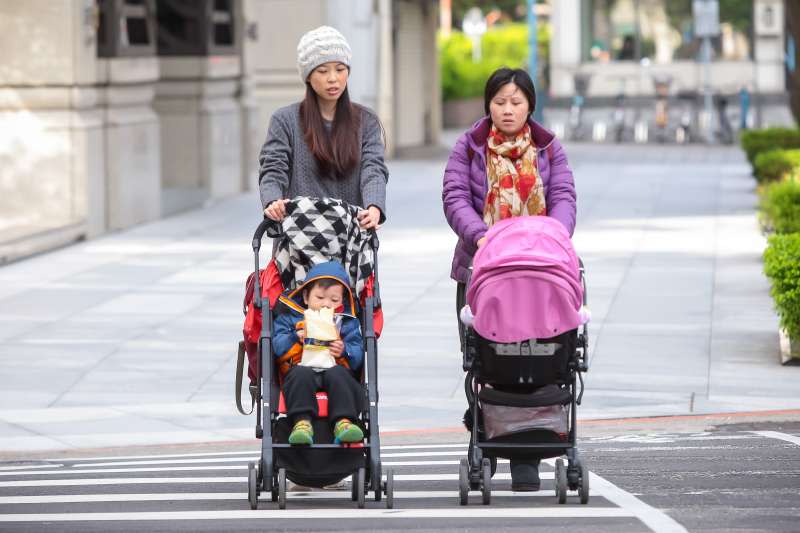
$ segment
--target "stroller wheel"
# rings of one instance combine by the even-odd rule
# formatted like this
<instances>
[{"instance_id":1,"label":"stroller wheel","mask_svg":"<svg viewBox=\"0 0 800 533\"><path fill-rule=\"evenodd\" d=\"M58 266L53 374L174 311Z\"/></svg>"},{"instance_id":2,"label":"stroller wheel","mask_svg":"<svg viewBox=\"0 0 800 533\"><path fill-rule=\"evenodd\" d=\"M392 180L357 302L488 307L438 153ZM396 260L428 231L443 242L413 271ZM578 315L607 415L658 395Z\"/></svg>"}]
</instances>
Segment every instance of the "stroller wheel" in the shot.
<instances>
[{"instance_id":1,"label":"stroller wheel","mask_svg":"<svg viewBox=\"0 0 800 533\"><path fill-rule=\"evenodd\" d=\"M589 473L588 469L585 465L581 465L580 470L580 484L578 490L581 504L587 504L589 500Z\"/></svg>"},{"instance_id":2,"label":"stroller wheel","mask_svg":"<svg viewBox=\"0 0 800 533\"><path fill-rule=\"evenodd\" d=\"M382 484L381 463L377 461L377 464L374 468L372 472L372 486L374 493L374 501L380 502L382 497Z\"/></svg>"},{"instance_id":3,"label":"stroller wheel","mask_svg":"<svg viewBox=\"0 0 800 533\"><path fill-rule=\"evenodd\" d=\"M286 494L287 490L286 477L286 471L284 468L280 468L278 472L278 479L277 483L278 487L278 503L279 509L286 509Z\"/></svg>"},{"instance_id":4,"label":"stroller wheel","mask_svg":"<svg viewBox=\"0 0 800 533\"><path fill-rule=\"evenodd\" d=\"M364 468L360 467L357 472L357 502L358 508L364 508L365 504L365 484L366 472Z\"/></svg>"},{"instance_id":5,"label":"stroller wheel","mask_svg":"<svg viewBox=\"0 0 800 533\"><path fill-rule=\"evenodd\" d=\"M354 473L351 477L351 501L357 501L358 497L357 482L358 482L356 473Z\"/></svg>"},{"instance_id":6,"label":"stroller wheel","mask_svg":"<svg viewBox=\"0 0 800 533\"><path fill-rule=\"evenodd\" d=\"M556 460L555 467L555 474L554 478L556 495L558 499L558 503L562 504L566 503L567 493L567 475L563 460L560 458Z\"/></svg>"},{"instance_id":7,"label":"stroller wheel","mask_svg":"<svg viewBox=\"0 0 800 533\"><path fill-rule=\"evenodd\" d=\"M386 509L393 509L393 469L388 469L386 473L385 491L386 497Z\"/></svg>"},{"instance_id":8,"label":"stroller wheel","mask_svg":"<svg viewBox=\"0 0 800 533\"><path fill-rule=\"evenodd\" d=\"M487 458L482 459L482 499L483 505L489 505L491 501L491 461Z\"/></svg>"},{"instance_id":9,"label":"stroller wheel","mask_svg":"<svg viewBox=\"0 0 800 533\"><path fill-rule=\"evenodd\" d=\"M464 506L468 504L469 484L469 467L466 459L461 459L459 466L459 501L460 505Z\"/></svg>"},{"instance_id":10,"label":"stroller wheel","mask_svg":"<svg viewBox=\"0 0 800 533\"><path fill-rule=\"evenodd\" d=\"M253 461L248 464L248 498L251 510L257 509L258 501L257 474L255 464Z\"/></svg>"}]
</instances>

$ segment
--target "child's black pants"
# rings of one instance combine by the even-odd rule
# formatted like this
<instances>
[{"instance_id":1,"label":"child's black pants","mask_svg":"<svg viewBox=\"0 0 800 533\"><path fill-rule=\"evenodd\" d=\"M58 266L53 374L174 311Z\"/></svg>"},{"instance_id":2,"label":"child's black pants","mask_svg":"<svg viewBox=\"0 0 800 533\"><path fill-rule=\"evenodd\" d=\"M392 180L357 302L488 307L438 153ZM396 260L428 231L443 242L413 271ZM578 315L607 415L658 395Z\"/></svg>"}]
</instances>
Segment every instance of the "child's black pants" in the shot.
<instances>
[{"instance_id":1,"label":"child's black pants","mask_svg":"<svg viewBox=\"0 0 800 533\"><path fill-rule=\"evenodd\" d=\"M351 371L342 365L337 365L320 373L311 368L297 365L291 368L288 372L283 384L283 391L286 403L287 415L293 423L304 417L310 418L318 416L318 407L315 394L320 388L328 393L328 417L332 424L342 418L347 418L353 421L357 420L362 405L363 395L362 388Z\"/></svg>"}]
</instances>

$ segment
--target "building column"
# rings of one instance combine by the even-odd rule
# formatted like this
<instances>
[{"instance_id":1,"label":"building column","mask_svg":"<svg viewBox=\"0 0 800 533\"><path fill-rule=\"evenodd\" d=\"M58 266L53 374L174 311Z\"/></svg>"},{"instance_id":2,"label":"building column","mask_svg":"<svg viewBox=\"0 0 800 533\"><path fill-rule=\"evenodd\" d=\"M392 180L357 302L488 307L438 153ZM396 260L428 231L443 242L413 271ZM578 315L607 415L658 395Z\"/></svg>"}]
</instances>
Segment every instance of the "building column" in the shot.
<instances>
[{"instance_id":1,"label":"building column","mask_svg":"<svg viewBox=\"0 0 800 533\"><path fill-rule=\"evenodd\" d=\"M3 3L0 19L0 176L0 263L60 245L78 238L101 233L104 229L104 184L103 117L98 108L99 97L96 88L96 20L94 3L81 0L31 0Z\"/></svg>"},{"instance_id":2,"label":"building column","mask_svg":"<svg viewBox=\"0 0 800 533\"><path fill-rule=\"evenodd\" d=\"M755 79L760 93L781 93L786 90L785 77L784 6L782 0L754 0L753 10L754 18L753 30L754 40L754 56L756 68Z\"/></svg>"},{"instance_id":3,"label":"building column","mask_svg":"<svg viewBox=\"0 0 800 533\"><path fill-rule=\"evenodd\" d=\"M104 120L104 137L106 161L106 195L105 226L111 230L117 230L161 218L161 154L159 120L152 108L155 91L155 83L158 78L158 63L156 57L126 58L99 59L100 93L102 97Z\"/></svg>"},{"instance_id":4,"label":"building column","mask_svg":"<svg viewBox=\"0 0 800 533\"><path fill-rule=\"evenodd\" d=\"M159 13L158 44L160 79L157 85L154 107L160 118L161 130L162 214L167 215L201 205L208 199L221 198L241 191L243 183L242 158L242 126L241 105L237 98L240 89L241 59L238 47L240 42L237 11L238 2L220 2L212 0L196 0L189 3L177 0L158 0L157 7Z\"/></svg>"},{"instance_id":5,"label":"building column","mask_svg":"<svg viewBox=\"0 0 800 533\"><path fill-rule=\"evenodd\" d=\"M553 97L571 97L575 93L574 82L574 75L578 70L581 60L581 0L560 0L553 2L552 13L552 39L550 48L551 82L551 92Z\"/></svg>"}]
</instances>

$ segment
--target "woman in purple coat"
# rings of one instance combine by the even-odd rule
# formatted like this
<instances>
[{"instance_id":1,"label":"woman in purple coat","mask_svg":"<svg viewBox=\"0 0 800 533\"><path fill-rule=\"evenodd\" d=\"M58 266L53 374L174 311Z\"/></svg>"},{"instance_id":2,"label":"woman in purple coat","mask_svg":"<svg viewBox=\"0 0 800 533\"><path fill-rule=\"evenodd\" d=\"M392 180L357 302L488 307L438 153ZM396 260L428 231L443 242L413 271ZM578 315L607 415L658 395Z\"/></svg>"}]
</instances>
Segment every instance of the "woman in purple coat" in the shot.
<instances>
[{"instance_id":1,"label":"woman in purple coat","mask_svg":"<svg viewBox=\"0 0 800 533\"><path fill-rule=\"evenodd\" d=\"M486 116L477 122L459 138L450 156L444 173L442 198L447 221L458 237L452 265L451 277L457 282L457 312L464 304L468 273L474 253L484 244L486 231L496 221L515 216L550 216L561 222L572 236L576 219L576 196L573 176L562 146L553 134L531 118L536 102L534 86L528 74L522 69L501 68L494 72L487 81L484 95ZM511 458L512 490L539 490L538 461L516 460ZM464 332L459 320L459 332L462 344Z\"/></svg>"}]
</instances>

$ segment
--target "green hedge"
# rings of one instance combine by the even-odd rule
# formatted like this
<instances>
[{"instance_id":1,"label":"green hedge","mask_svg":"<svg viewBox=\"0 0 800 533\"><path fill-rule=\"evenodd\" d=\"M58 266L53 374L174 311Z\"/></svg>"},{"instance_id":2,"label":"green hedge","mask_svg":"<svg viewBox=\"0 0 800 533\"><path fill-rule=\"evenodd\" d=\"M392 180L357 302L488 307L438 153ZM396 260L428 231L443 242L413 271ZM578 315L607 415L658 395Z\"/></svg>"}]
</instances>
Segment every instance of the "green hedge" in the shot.
<instances>
[{"instance_id":1,"label":"green hedge","mask_svg":"<svg viewBox=\"0 0 800 533\"><path fill-rule=\"evenodd\" d=\"M771 293L775 302L775 306L780 318L781 326L785 328L790 338L795 339L800 339L800 234L796 233L772 235L769 239L769 245L764 255L764 271L772 283Z\"/></svg>"},{"instance_id":2,"label":"green hedge","mask_svg":"<svg viewBox=\"0 0 800 533\"><path fill-rule=\"evenodd\" d=\"M439 57L443 100L461 99L482 96L486 81L493 71L504 66L515 68L526 68L528 59L528 25L515 23L495 27L485 33L481 40L481 59L477 62L472 61L472 41L460 31L453 31L449 37L439 37ZM549 25L541 25L538 29L537 39L539 46L540 61L548 57L549 38L550 34Z\"/></svg>"},{"instance_id":3,"label":"green hedge","mask_svg":"<svg viewBox=\"0 0 800 533\"><path fill-rule=\"evenodd\" d=\"M800 179L800 149L777 149L758 153L755 158L753 165L754 170L753 173L757 180L762 183L765 182L778 181L790 179Z\"/></svg>"},{"instance_id":4,"label":"green hedge","mask_svg":"<svg viewBox=\"0 0 800 533\"><path fill-rule=\"evenodd\" d=\"M768 184L760 190L760 206L765 225L774 232L782 234L800 232L800 181L781 181Z\"/></svg>"},{"instance_id":5,"label":"green hedge","mask_svg":"<svg viewBox=\"0 0 800 533\"><path fill-rule=\"evenodd\" d=\"M740 135L740 141L750 163L754 165L756 157L761 153L772 150L779 149L800 148L800 130L787 128L768 128L759 130L751 130L743 131Z\"/></svg>"}]
</instances>

